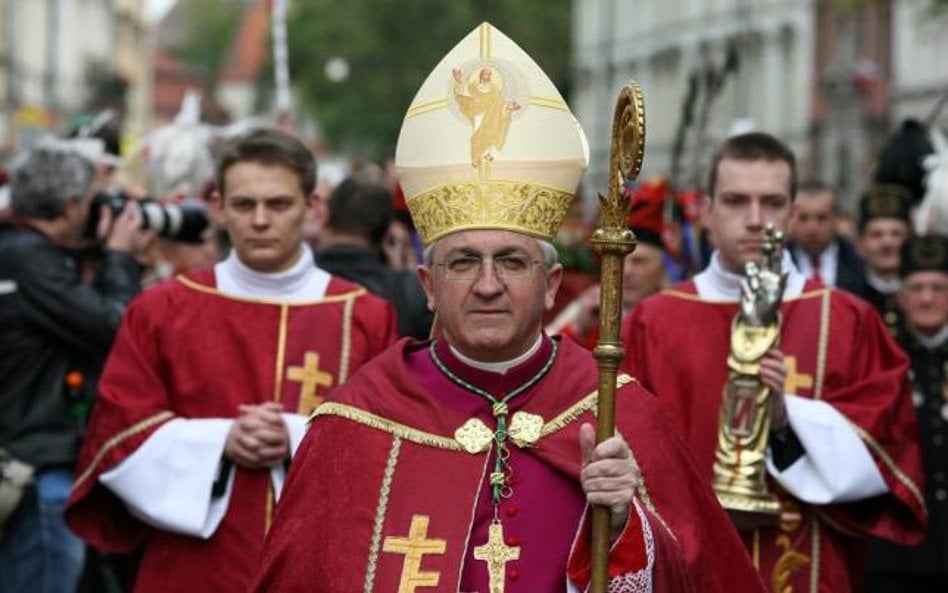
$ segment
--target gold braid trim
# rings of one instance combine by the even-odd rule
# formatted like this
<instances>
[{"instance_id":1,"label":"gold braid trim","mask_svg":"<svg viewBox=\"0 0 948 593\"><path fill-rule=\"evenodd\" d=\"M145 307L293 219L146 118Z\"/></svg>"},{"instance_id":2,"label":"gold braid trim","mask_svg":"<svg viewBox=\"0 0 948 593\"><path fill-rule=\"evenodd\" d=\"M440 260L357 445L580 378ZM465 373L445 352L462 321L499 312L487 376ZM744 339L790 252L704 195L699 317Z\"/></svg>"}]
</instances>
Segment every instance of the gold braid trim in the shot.
<instances>
[{"instance_id":1,"label":"gold braid trim","mask_svg":"<svg viewBox=\"0 0 948 593\"><path fill-rule=\"evenodd\" d=\"M340 355L340 366L337 384L341 384L347 380L349 372L351 351L352 331L352 319L355 302L355 296L347 299L344 307L342 333L342 341Z\"/></svg>"},{"instance_id":2,"label":"gold braid trim","mask_svg":"<svg viewBox=\"0 0 948 593\"><path fill-rule=\"evenodd\" d=\"M836 531L846 536L856 538L863 535L857 532L846 528L842 526L817 507L813 507L820 520L824 522Z\"/></svg>"},{"instance_id":3,"label":"gold braid trim","mask_svg":"<svg viewBox=\"0 0 948 593\"><path fill-rule=\"evenodd\" d=\"M574 198L573 193L529 182L492 179L479 182L453 183L432 188L408 199L407 203L416 227L424 243L429 244L450 232L474 229L500 229L523 233L551 241L561 224Z\"/></svg>"},{"instance_id":4,"label":"gold braid trim","mask_svg":"<svg viewBox=\"0 0 948 593\"><path fill-rule=\"evenodd\" d=\"M310 422L318 416L332 415L337 416L392 434L397 437L415 443L455 451L464 451L460 444L454 439L425 432L387 419L354 407L336 402L325 402L318 407L310 418Z\"/></svg>"},{"instance_id":5,"label":"gold braid trim","mask_svg":"<svg viewBox=\"0 0 948 593\"><path fill-rule=\"evenodd\" d=\"M183 275L178 275L175 279L185 286L195 291L235 301L261 304L295 306L309 306L319 304L327 304L341 301L366 294L366 289L360 287L344 293L325 296L319 299L305 300L294 300L290 301L277 299L241 297L224 293L213 287L201 284Z\"/></svg>"},{"instance_id":6,"label":"gold braid trim","mask_svg":"<svg viewBox=\"0 0 948 593\"><path fill-rule=\"evenodd\" d=\"M818 593L819 589L821 550L821 543L820 522L815 517L811 517L811 529L812 533L811 548L810 593Z\"/></svg>"},{"instance_id":7,"label":"gold braid trim","mask_svg":"<svg viewBox=\"0 0 948 593\"><path fill-rule=\"evenodd\" d=\"M135 424L110 438L96 454L89 466L86 469L77 479L73 488L77 489L91 476L97 466L108 452L129 438L157 424L161 423L174 417L172 412L167 410L158 413Z\"/></svg>"},{"instance_id":8,"label":"gold braid trim","mask_svg":"<svg viewBox=\"0 0 948 593\"><path fill-rule=\"evenodd\" d=\"M825 289L821 303L820 324L817 359L817 371L816 382L814 390L814 399L821 400L825 371L828 344L830 320L830 301L831 292Z\"/></svg>"},{"instance_id":9,"label":"gold braid trim","mask_svg":"<svg viewBox=\"0 0 948 593\"><path fill-rule=\"evenodd\" d=\"M382 534L392 482L400 451L401 439L395 436L392 442L383 476L370 545L369 555L364 586L364 593L371 593L374 586Z\"/></svg>"},{"instance_id":10,"label":"gold braid trim","mask_svg":"<svg viewBox=\"0 0 948 593\"><path fill-rule=\"evenodd\" d=\"M541 438L565 428L569 424L574 421L587 411L591 411L595 412L598 400L598 390L592 392L543 425L541 432ZM636 381L634 378L626 374L621 374L616 377L617 388L621 388L625 385Z\"/></svg>"},{"instance_id":11,"label":"gold braid trim","mask_svg":"<svg viewBox=\"0 0 948 593\"><path fill-rule=\"evenodd\" d=\"M666 295L687 300L712 304L737 304L740 302L736 299L710 299L702 298L700 295L682 291L674 288L660 290L660 294ZM804 292L797 296L783 299L784 303L792 301L820 297L829 292L829 289L823 288Z\"/></svg>"},{"instance_id":12,"label":"gold braid trim","mask_svg":"<svg viewBox=\"0 0 948 593\"><path fill-rule=\"evenodd\" d=\"M848 423L879 457L900 482L909 490L920 504L924 514L927 518L928 512L924 497L916 484L896 465L894 461L888 453L875 439L859 426L852 422L847 418Z\"/></svg>"}]
</instances>

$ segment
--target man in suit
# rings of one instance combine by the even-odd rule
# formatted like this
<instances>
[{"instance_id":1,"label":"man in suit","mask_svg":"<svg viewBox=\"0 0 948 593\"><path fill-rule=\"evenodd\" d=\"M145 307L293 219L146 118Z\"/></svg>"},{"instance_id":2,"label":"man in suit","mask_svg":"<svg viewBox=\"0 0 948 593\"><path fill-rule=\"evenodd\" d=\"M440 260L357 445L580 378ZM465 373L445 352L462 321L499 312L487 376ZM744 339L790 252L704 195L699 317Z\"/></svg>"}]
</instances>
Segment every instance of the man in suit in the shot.
<instances>
[{"instance_id":1,"label":"man in suit","mask_svg":"<svg viewBox=\"0 0 948 593\"><path fill-rule=\"evenodd\" d=\"M864 268L862 260L851 243L836 232L836 198L834 188L822 181L815 180L801 183L795 201L796 206L789 225L789 244L791 256L801 273L807 278L817 278L826 286L831 286L857 293L864 280Z\"/></svg>"}]
</instances>

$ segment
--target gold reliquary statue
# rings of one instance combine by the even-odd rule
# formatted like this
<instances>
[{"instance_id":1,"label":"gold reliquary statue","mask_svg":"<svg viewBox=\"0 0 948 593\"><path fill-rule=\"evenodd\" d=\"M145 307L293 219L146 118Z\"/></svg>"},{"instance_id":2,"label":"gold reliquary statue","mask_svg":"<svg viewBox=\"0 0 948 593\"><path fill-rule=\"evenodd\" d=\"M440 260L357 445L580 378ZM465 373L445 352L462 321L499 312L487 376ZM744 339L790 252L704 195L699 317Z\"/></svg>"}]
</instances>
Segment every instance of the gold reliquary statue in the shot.
<instances>
[{"instance_id":1,"label":"gold reliquary statue","mask_svg":"<svg viewBox=\"0 0 948 593\"><path fill-rule=\"evenodd\" d=\"M729 375L723 394L714 467L714 489L720 503L729 512L739 530L777 524L781 505L767 487L765 456L771 424L771 389L762 383L759 377L760 361L767 351L778 345L780 333L779 312L787 276L782 270L783 248L783 234L769 225L765 230L761 263L750 262L746 264L739 310L732 323L728 361Z\"/></svg>"}]
</instances>

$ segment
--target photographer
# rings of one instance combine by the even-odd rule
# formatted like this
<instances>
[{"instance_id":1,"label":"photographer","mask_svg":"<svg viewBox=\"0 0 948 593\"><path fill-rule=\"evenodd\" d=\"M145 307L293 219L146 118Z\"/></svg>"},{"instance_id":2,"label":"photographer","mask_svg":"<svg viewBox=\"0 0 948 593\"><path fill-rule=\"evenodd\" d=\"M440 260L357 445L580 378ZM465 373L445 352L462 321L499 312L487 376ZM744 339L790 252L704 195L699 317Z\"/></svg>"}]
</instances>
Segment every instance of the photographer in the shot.
<instances>
[{"instance_id":1,"label":"photographer","mask_svg":"<svg viewBox=\"0 0 948 593\"><path fill-rule=\"evenodd\" d=\"M100 219L99 234L104 240L104 253L92 282L82 282L79 263L64 246L75 245L87 223L96 168L87 151L79 151L72 142L52 141L28 153L11 173L12 220L0 228L0 447L7 461L13 458L33 471L33 481L22 488L16 505L7 496L8 517L0 512L0 591L73 591L82 565L83 543L66 529L62 514L70 489L82 426L81 395L107 354L127 303L140 290L139 267L134 257L150 239L153 233L142 231L139 209L127 205L114 219L109 212ZM2 485L8 494L19 489L9 480Z\"/></svg>"}]
</instances>

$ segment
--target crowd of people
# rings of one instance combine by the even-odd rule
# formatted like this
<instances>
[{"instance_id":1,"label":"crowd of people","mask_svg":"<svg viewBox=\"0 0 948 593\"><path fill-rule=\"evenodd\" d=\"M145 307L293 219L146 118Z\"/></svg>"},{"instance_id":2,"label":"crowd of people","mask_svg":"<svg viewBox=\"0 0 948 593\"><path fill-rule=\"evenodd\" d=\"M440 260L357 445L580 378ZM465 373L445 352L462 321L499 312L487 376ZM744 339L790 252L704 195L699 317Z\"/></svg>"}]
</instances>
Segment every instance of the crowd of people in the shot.
<instances>
[{"instance_id":1,"label":"crowd of people","mask_svg":"<svg viewBox=\"0 0 948 593\"><path fill-rule=\"evenodd\" d=\"M191 112L161 132L151 154L178 159L147 167L149 193L118 179L118 144L102 129L42 140L12 162L2 182L10 199L0 234L0 592L371 591L585 591L591 579L590 507L610 509L608 590L646 592L947 591L948 576L948 242L935 187L933 130L906 123L882 152L850 228L832 184L799 176L796 154L780 139L762 130L733 136L717 146L701 201L676 195L667 179L648 180L628 188L637 247L624 261L621 332L624 357L616 382L616 431L600 443L595 437L598 371L591 351L598 343L601 291L576 189L590 158L583 132L547 75L511 40L486 22L467 35L428 75L408 109L398 139L393 171L364 164L327 189L311 151L292 132L258 127L212 141ZM779 260L778 337L759 357L758 385L767 393L764 427L766 485L778 510L770 522L749 525L720 505L714 491L723 408L733 384L732 327L748 310L749 287L774 231L786 233Z\"/></svg>"}]
</instances>

